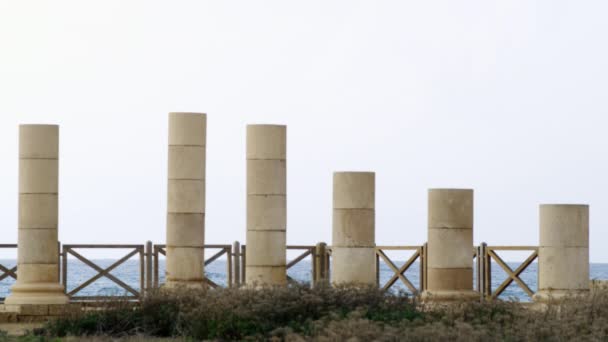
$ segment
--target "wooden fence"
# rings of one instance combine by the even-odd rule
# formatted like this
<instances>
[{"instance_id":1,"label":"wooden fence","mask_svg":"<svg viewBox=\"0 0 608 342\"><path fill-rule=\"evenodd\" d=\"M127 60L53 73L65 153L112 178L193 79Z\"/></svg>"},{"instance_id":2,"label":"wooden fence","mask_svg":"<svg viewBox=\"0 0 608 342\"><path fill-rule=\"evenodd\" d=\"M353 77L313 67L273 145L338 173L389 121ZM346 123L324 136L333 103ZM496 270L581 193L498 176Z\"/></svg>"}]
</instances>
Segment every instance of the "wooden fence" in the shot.
<instances>
[{"instance_id":1,"label":"wooden fence","mask_svg":"<svg viewBox=\"0 0 608 342\"><path fill-rule=\"evenodd\" d=\"M99 244L67 244L59 247L60 281L66 288L66 294L74 301L93 301L120 298L130 300L139 300L146 290L160 287L162 283L160 261L162 256L166 256L166 245L149 242L141 245ZM514 282L530 297L534 295L534 291L521 279L521 275L538 257L538 246L490 246L483 243L473 249L475 276L475 290L479 291L481 300L495 300ZM376 246L376 275L378 286L384 290L394 289L398 286L416 295L425 290L427 282L427 244L419 246ZM206 277L205 282L212 288L223 286L241 286L246 280L246 246L236 242L232 245L204 245L206 251L214 252L203 264L207 266L223 258L226 264L225 278L221 285ZM289 269L306 260L310 266L310 278L305 280L311 284L330 281L331 247L322 242L315 245L287 245L287 250L301 252L285 266ZM106 267L101 267L98 263L85 256L83 250L104 250L102 249L125 250L126 254ZM101 278L106 278L122 293L114 295L98 295L92 296L80 295L83 291ZM138 287L111 273L117 268L133 258L137 259ZM68 261L71 257L79 261L94 271L94 275L83 281L79 280L76 285L71 283L72 268ZM499 256L501 251L530 251L529 257L514 270ZM0 281L17 278L17 266L0 264ZM492 271L493 265L498 265L507 276L497 288L492 287L493 276ZM409 258L400 264L388 254L392 251L411 251ZM383 263L393 272L388 281L381 284L380 269ZM417 283L405 275L415 264L418 268ZM0 249L17 249L17 244L0 244ZM296 281L288 277L289 282Z\"/></svg>"}]
</instances>

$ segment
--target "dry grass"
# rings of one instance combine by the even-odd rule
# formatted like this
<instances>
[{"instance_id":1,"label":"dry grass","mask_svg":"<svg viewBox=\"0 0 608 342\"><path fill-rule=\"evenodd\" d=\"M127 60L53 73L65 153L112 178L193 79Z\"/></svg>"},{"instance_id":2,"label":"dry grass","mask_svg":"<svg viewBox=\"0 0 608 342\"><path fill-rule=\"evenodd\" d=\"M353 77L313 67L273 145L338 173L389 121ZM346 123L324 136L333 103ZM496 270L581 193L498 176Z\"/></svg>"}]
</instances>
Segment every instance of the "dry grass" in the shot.
<instances>
[{"instance_id":1,"label":"dry grass","mask_svg":"<svg viewBox=\"0 0 608 342\"><path fill-rule=\"evenodd\" d=\"M230 340L345 341L495 341L608 341L608 291L600 291L587 298L566 301L548 306L545 310L537 311L516 302L458 303L447 306L426 306L416 303L405 295L384 293L374 288L336 287L323 286L313 289L303 286L291 286L285 288L196 290L160 291L150 295L137 307L114 304L103 311L87 313L50 323L38 334L45 337L64 336L98 336L98 341L122 339L136 341L141 338L160 337L189 338L193 340Z\"/></svg>"}]
</instances>

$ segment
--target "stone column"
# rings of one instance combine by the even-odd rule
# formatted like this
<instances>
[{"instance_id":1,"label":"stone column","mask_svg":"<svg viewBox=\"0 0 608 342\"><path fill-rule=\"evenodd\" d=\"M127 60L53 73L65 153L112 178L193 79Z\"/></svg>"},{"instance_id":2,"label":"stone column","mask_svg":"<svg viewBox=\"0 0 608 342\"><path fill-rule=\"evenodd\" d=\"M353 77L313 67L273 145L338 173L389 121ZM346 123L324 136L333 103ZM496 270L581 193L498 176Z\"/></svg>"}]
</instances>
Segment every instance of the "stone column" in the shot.
<instances>
[{"instance_id":1,"label":"stone column","mask_svg":"<svg viewBox=\"0 0 608 342\"><path fill-rule=\"evenodd\" d=\"M427 274L428 284L427 288L422 294L422 298L426 300L448 301L453 300L479 300L479 294L473 290L473 190L461 189L430 189L428 195L428 233Z\"/></svg>"},{"instance_id":2,"label":"stone column","mask_svg":"<svg viewBox=\"0 0 608 342\"><path fill-rule=\"evenodd\" d=\"M5 304L11 305L32 304L67 304L69 300L64 292L64 288L59 282L58 227L58 167L59 145L59 127L55 125L21 125L19 135L19 203L18 232L18 279L11 289L11 294L5 299Z\"/></svg>"},{"instance_id":3,"label":"stone column","mask_svg":"<svg viewBox=\"0 0 608 342\"><path fill-rule=\"evenodd\" d=\"M205 184L206 152L206 114L190 113L169 113L168 185L166 253L166 286L173 287L180 285L191 286L198 286L204 284L204 242L205 220Z\"/></svg>"},{"instance_id":4,"label":"stone column","mask_svg":"<svg viewBox=\"0 0 608 342\"><path fill-rule=\"evenodd\" d=\"M560 299L567 295L577 295L589 293L590 288L589 273L589 205L540 205L540 228L538 292L533 299L537 301L547 301L551 299Z\"/></svg>"},{"instance_id":5,"label":"stone column","mask_svg":"<svg viewBox=\"0 0 608 342\"><path fill-rule=\"evenodd\" d=\"M286 126L274 125L247 125L247 204L246 283L261 285L286 285Z\"/></svg>"},{"instance_id":6,"label":"stone column","mask_svg":"<svg viewBox=\"0 0 608 342\"><path fill-rule=\"evenodd\" d=\"M375 232L375 172L335 172L333 178L333 225L332 248L332 265L333 269L332 282L336 284L343 283L352 283L376 285Z\"/></svg>"}]
</instances>

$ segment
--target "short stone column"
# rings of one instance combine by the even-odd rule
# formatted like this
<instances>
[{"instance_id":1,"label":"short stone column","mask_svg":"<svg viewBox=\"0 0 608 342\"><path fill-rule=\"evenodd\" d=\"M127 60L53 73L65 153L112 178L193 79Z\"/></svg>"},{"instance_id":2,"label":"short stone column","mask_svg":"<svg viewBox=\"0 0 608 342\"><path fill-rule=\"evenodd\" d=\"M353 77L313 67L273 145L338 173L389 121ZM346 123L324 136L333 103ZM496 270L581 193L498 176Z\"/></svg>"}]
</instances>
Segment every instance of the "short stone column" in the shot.
<instances>
[{"instance_id":1,"label":"short stone column","mask_svg":"<svg viewBox=\"0 0 608 342\"><path fill-rule=\"evenodd\" d=\"M246 283L252 285L286 285L286 126L276 125L247 125L247 156L247 214L246 259Z\"/></svg>"},{"instance_id":2,"label":"short stone column","mask_svg":"<svg viewBox=\"0 0 608 342\"><path fill-rule=\"evenodd\" d=\"M421 294L424 300L448 301L453 300L474 300L479 299L479 293L473 290L473 222L474 212L473 208L474 202L473 190L465 189L430 189L428 193L428 240L427 263L427 278L428 282L427 289Z\"/></svg>"},{"instance_id":3,"label":"short stone column","mask_svg":"<svg viewBox=\"0 0 608 342\"><path fill-rule=\"evenodd\" d=\"M567 295L576 295L587 294L590 290L589 267L589 205L540 205L540 235L538 273L538 293L533 297L535 301L547 301L551 299L560 299Z\"/></svg>"},{"instance_id":4,"label":"short stone column","mask_svg":"<svg viewBox=\"0 0 608 342\"><path fill-rule=\"evenodd\" d=\"M5 300L6 305L39 304L66 304L70 301L64 292L64 287L59 282L58 211L58 167L59 145L59 127L55 125L21 125L19 135L19 201L18 230L18 279L11 289L12 293Z\"/></svg>"},{"instance_id":5,"label":"short stone column","mask_svg":"<svg viewBox=\"0 0 608 342\"><path fill-rule=\"evenodd\" d=\"M375 232L375 172L335 172L333 178L333 225L332 248L332 282L336 284L344 283L376 285Z\"/></svg>"},{"instance_id":6,"label":"short stone column","mask_svg":"<svg viewBox=\"0 0 608 342\"><path fill-rule=\"evenodd\" d=\"M205 221L205 179L206 157L206 114L192 113L169 113L168 188L166 246L166 286L173 287L180 285L191 286L198 286L204 284L204 243Z\"/></svg>"}]
</instances>

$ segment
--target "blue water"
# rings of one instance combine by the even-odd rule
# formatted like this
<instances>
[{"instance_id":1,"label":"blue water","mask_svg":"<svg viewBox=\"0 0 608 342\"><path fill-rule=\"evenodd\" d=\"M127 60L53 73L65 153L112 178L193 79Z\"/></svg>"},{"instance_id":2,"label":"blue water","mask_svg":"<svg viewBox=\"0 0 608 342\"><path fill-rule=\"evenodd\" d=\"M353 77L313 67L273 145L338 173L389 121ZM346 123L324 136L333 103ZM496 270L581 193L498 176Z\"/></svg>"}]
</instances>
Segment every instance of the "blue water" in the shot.
<instances>
[{"instance_id":1,"label":"blue water","mask_svg":"<svg viewBox=\"0 0 608 342\"><path fill-rule=\"evenodd\" d=\"M78 260L68 260L68 273L67 290L71 291L98 273L91 268ZM75 296L103 296L126 295L127 293L109 279L102 277L79 292ZM140 291L140 266L139 261L134 259L126 262L112 271L113 275L136 290ZM209 279L222 286L226 286L226 260L217 260L206 267L206 272ZM308 282L312 281L310 260L304 260L288 270L288 275L297 281ZM506 299L516 299L522 301L529 301L530 299L527 295L514 281L499 298ZM519 277L529 286L532 291L537 291L537 264L533 263ZM590 264L590 275L592 279L608 279L608 264ZM492 290L496 289L507 277L506 273L502 270L498 264L492 263ZM411 266L405 275L416 288L420 286L419 271L419 262ZM392 277L393 273L387 265L380 263L380 282L382 286ZM0 297L6 297L10 292L10 287L15 281L11 278L7 278L0 281ZM164 281L165 264L163 258L159 262L159 280L162 285ZM115 260L104 259L92 261L102 268L110 266ZM0 260L0 264L8 268L14 267L16 260ZM399 279L391 289L409 291ZM516 269L520 263L516 262L507 263L512 269ZM395 262L396 266L400 267L404 262Z\"/></svg>"}]
</instances>

